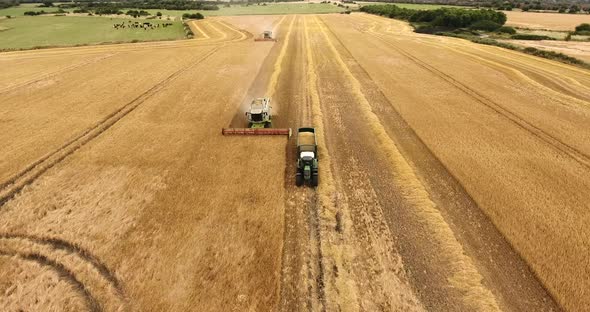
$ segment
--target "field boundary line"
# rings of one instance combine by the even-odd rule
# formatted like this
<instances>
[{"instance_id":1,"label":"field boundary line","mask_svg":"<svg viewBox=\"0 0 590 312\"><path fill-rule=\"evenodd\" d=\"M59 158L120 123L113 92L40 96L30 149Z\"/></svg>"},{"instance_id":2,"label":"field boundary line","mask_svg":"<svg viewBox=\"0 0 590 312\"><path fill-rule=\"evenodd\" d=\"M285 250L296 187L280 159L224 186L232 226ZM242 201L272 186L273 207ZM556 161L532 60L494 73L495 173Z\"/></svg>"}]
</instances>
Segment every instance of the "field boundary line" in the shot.
<instances>
[{"instance_id":1,"label":"field boundary line","mask_svg":"<svg viewBox=\"0 0 590 312\"><path fill-rule=\"evenodd\" d=\"M590 157L574 147L562 141L529 122L523 118L505 108L486 96L481 94L477 91L431 65L415 57L399 47L384 39L379 35L372 33L368 33L385 43L406 57L419 66L455 87L481 104L487 107L499 115L507 119L517 126L536 137L541 141L551 146L561 153L565 154L578 163L586 168L590 169Z\"/></svg>"},{"instance_id":2,"label":"field boundary line","mask_svg":"<svg viewBox=\"0 0 590 312\"><path fill-rule=\"evenodd\" d=\"M81 134L67 142L59 148L31 164L21 171L14 175L6 181L0 184L0 207L22 190L25 186L30 184L45 172L111 127L124 117L134 110L140 105L157 93L172 80L205 60L224 45L220 45L213 48L188 66L182 68L171 74L114 112L108 115L97 124L85 131Z\"/></svg>"},{"instance_id":3,"label":"field boundary line","mask_svg":"<svg viewBox=\"0 0 590 312\"><path fill-rule=\"evenodd\" d=\"M338 200L337 183L333 171L333 164L328 148L326 130L318 85L320 84L311 46L308 21L311 17L305 15L304 22L305 48L307 59L307 78L308 102L311 112L311 118L314 126L317 130L318 148L322 164L319 168L322 181L316 190L318 197L319 212L317 206L315 212L319 228L318 232L324 231L324 235L319 238L324 240L318 247L322 252L323 266L335 270L329 277L324 277L324 309L330 311L339 309L343 311L359 311L359 297L358 282L351 275L350 263L354 262L354 254L351 254L349 242L342 236L344 229L341 234L336 230L338 214L345 224L349 224L350 220L347 212L338 207ZM327 220L334 220L330 225Z\"/></svg>"},{"instance_id":4,"label":"field boundary line","mask_svg":"<svg viewBox=\"0 0 590 312\"><path fill-rule=\"evenodd\" d=\"M348 67L325 30L326 26L322 19L315 18L323 36L328 44L328 48L332 51L334 58L351 84L351 89L362 109L364 119L372 125L371 130L374 134L377 141L385 153L390 162L394 173L394 177L405 199L413 205L419 214L429 225L434 232L436 237L448 252L452 274L449 280L454 286L462 290L465 303L476 310L487 311L499 311L500 309L493 293L482 284L483 279L470 257L466 255L462 246L458 241L450 227L446 222L425 188L411 166L399 150L395 142L390 138L378 117L373 111L369 102L362 91L362 86Z\"/></svg>"},{"instance_id":5,"label":"field boundary line","mask_svg":"<svg viewBox=\"0 0 590 312\"><path fill-rule=\"evenodd\" d=\"M94 58L75 64L66 67L43 75L39 77L17 84L0 89L0 94L7 93L16 89L24 87L44 80L51 77L68 72L77 68L96 63L108 58L112 57L116 55L121 52L115 52L115 53L99 56L101 57Z\"/></svg>"}]
</instances>

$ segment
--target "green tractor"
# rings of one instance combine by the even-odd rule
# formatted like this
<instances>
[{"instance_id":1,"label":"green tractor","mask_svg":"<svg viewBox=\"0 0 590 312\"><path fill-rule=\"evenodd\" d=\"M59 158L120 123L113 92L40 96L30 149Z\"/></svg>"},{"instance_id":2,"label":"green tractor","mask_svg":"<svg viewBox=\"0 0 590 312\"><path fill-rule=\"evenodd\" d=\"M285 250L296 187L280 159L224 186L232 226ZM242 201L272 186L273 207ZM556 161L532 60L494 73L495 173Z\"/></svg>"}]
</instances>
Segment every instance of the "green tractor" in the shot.
<instances>
[{"instance_id":1,"label":"green tractor","mask_svg":"<svg viewBox=\"0 0 590 312\"><path fill-rule=\"evenodd\" d=\"M270 98L257 98L252 101L250 106L250 110L246 114L248 121L248 128L271 128L271 113Z\"/></svg>"},{"instance_id":2,"label":"green tractor","mask_svg":"<svg viewBox=\"0 0 590 312\"><path fill-rule=\"evenodd\" d=\"M318 185L319 182L317 140L316 139L315 129L310 127L306 127L302 128L299 128L297 134L297 162L296 185L301 186L306 183L314 187Z\"/></svg>"}]
</instances>

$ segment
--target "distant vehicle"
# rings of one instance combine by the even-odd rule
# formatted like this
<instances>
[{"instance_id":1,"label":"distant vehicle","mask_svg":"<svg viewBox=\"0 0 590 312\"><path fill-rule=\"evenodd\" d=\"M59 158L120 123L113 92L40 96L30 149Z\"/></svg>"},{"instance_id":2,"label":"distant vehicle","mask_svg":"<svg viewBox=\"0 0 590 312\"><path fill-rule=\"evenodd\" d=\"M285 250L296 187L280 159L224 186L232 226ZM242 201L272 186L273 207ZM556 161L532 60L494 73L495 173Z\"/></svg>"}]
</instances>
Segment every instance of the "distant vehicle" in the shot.
<instances>
[{"instance_id":1,"label":"distant vehicle","mask_svg":"<svg viewBox=\"0 0 590 312\"><path fill-rule=\"evenodd\" d=\"M264 31L259 38L255 38L255 41L271 41L275 42L277 41L273 36L273 35L272 31Z\"/></svg>"}]
</instances>

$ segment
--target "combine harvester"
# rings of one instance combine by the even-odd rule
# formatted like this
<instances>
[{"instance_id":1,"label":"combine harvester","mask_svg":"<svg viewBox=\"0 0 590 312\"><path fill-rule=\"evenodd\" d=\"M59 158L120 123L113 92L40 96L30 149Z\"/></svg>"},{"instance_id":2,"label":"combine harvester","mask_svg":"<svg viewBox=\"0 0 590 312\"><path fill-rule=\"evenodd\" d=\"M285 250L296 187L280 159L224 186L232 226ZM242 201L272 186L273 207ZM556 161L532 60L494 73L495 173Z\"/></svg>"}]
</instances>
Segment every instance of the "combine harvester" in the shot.
<instances>
[{"instance_id":1,"label":"combine harvester","mask_svg":"<svg viewBox=\"0 0 590 312\"><path fill-rule=\"evenodd\" d=\"M254 41L260 42L261 41L269 41L276 42L277 40L277 39L273 37L272 31L264 31L261 35L260 37L254 39Z\"/></svg>"},{"instance_id":2,"label":"combine harvester","mask_svg":"<svg viewBox=\"0 0 590 312\"><path fill-rule=\"evenodd\" d=\"M248 128L222 128L222 135L284 135L291 136L291 128L271 128L272 124L272 119L271 107L269 98L257 98L252 101L250 107L249 111L245 113L248 123Z\"/></svg>"}]
</instances>

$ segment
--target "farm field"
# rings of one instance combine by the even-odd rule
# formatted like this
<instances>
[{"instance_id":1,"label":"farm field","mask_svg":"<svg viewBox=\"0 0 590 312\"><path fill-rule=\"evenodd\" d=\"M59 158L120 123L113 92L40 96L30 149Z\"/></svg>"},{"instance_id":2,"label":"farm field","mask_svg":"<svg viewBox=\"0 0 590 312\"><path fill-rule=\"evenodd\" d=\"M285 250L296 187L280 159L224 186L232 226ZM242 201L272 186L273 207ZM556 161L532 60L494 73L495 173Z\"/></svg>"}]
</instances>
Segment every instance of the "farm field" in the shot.
<instances>
[{"instance_id":1,"label":"farm field","mask_svg":"<svg viewBox=\"0 0 590 312\"><path fill-rule=\"evenodd\" d=\"M510 40L509 43L520 45L527 47L534 47L540 49L553 51L565 54L576 58L586 62L590 64L590 42L560 41L549 41L545 40L541 41L519 40Z\"/></svg>"},{"instance_id":2,"label":"farm field","mask_svg":"<svg viewBox=\"0 0 590 312\"><path fill-rule=\"evenodd\" d=\"M85 44L93 44L113 42L127 42L135 40L140 41L171 40L184 38L184 32L182 24L178 21L150 20L130 18L126 19L101 17L51 16L24 17L20 16L15 18L0 20L0 26L8 28L0 33L0 49L29 49L35 47L70 46ZM172 25L166 28L162 27L155 29L132 28L114 29L112 25L128 21L141 23L148 22L155 24L171 23Z\"/></svg>"},{"instance_id":3,"label":"farm field","mask_svg":"<svg viewBox=\"0 0 590 312\"><path fill-rule=\"evenodd\" d=\"M573 31L575 27L583 23L590 23L590 15L586 14L571 14L549 13L522 12L520 11L506 11L504 12L507 16L507 25L517 27L535 29L547 29L552 30Z\"/></svg>"},{"instance_id":4,"label":"farm field","mask_svg":"<svg viewBox=\"0 0 590 312\"><path fill-rule=\"evenodd\" d=\"M198 39L0 53L0 139L4 144L0 154L0 296L1 310L112 311L378 311L536 311L583 310L589 305L590 195L590 71L544 59L454 38L415 34L406 23L364 14L216 16L190 24ZM221 126L245 127L243 107L254 97L272 96L275 128L314 126L319 134L320 187L295 187L295 139L281 136L221 136ZM254 42L253 37L271 28L277 36L278 42Z\"/></svg>"}]
</instances>

